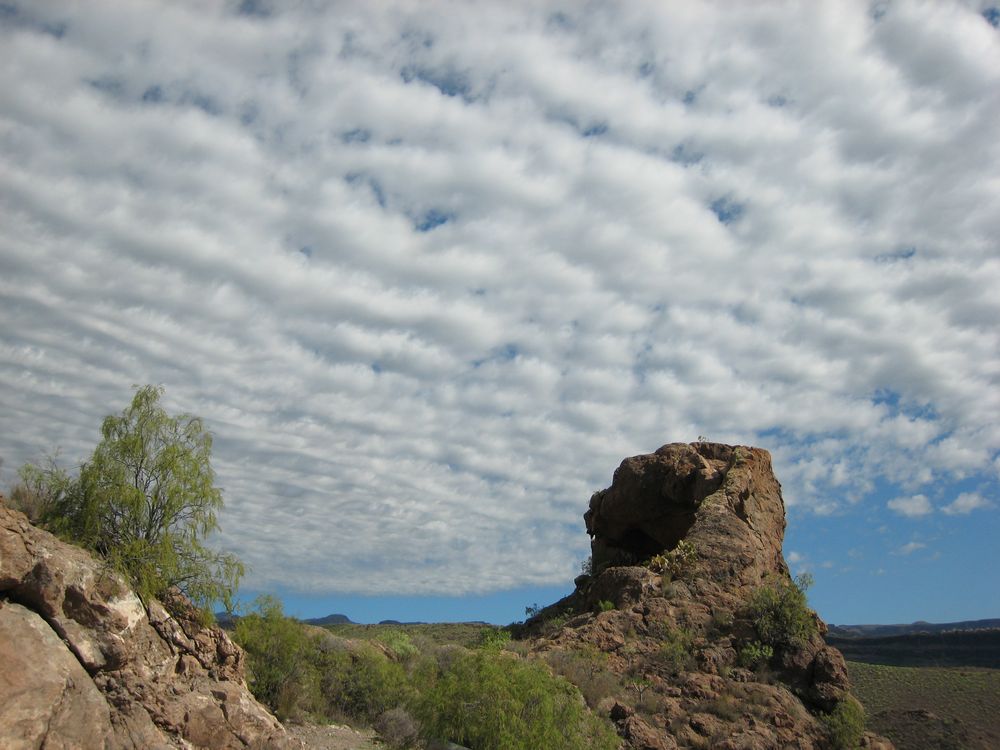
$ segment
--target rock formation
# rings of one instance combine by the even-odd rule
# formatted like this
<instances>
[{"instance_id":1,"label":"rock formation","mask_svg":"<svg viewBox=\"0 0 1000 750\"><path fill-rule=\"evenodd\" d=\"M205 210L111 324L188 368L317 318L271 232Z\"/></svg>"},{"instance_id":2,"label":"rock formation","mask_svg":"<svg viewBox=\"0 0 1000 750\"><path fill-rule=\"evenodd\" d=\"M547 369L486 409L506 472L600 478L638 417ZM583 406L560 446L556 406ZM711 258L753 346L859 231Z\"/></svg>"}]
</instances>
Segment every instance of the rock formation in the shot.
<instances>
[{"instance_id":1,"label":"rock formation","mask_svg":"<svg viewBox=\"0 0 1000 750\"><path fill-rule=\"evenodd\" d=\"M30 524L24 515L0 505L0 746L8 750L23 748L103 748L107 750L145 750L153 748L301 748L265 708L256 702L244 683L244 654L220 628L203 626L186 600L178 593L167 605L152 600L145 606L116 573L81 549L65 543Z\"/></svg>"},{"instance_id":2,"label":"rock formation","mask_svg":"<svg viewBox=\"0 0 1000 750\"><path fill-rule=\"evenodd\" d=\"M769 453L762 449L700 442L665 445L654 453L625 459L616 471L611 486L594 494L584 520L592 540L592 575L579 576L575 593L538 613L524 625L527 634L534 637L533 651L545 655L561 651L569 653L591 646L608 655L608 669L633 690L634 705L619 703L605 707L632 748L713 747L721 750L830 747L829 734L819 717L850 698L846 667L841 653L823 643L824 624L815 615L816 635L776 648L773 656L754 670L739 664L739 652L758 638L746 608L749 595L760 586L792 584L782 553L785 517L780 485L773 475ZM887 740L866 734L864 747L891 748Z\"/></svg>"}]
</instances>

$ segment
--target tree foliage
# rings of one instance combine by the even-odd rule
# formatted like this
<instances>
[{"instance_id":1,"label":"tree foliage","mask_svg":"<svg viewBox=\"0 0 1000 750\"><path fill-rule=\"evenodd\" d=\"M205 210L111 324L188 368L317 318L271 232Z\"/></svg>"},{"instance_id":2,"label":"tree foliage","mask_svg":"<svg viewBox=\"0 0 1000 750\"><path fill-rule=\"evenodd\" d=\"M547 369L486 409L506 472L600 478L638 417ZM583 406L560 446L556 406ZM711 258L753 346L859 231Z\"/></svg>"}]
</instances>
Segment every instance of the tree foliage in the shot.
<instances>
[{"instance_id":1,"label":"tree foliage","mask_svg":"<svg viewBox=\"0 0 1000 750\"><path fill-rule=\"evenodd\" d=\"M119 415L106 416L101 428L102 439L76 479L71 479L52 462L46 467L25 466L20 474L25 485L43 498L40 521L68 539L99 552L130 578L138 593L145 597L162 595L169 587L176 586L202 608L218 600L228 608L244 566L232 555L217 553L205 546L204 541L218 527L217 514L224 504L210 461L212 438L200 418L185 414L170 416L160 405L163 387L146 386L137 388L131 404Z\"/></svg>"}]
</instances>

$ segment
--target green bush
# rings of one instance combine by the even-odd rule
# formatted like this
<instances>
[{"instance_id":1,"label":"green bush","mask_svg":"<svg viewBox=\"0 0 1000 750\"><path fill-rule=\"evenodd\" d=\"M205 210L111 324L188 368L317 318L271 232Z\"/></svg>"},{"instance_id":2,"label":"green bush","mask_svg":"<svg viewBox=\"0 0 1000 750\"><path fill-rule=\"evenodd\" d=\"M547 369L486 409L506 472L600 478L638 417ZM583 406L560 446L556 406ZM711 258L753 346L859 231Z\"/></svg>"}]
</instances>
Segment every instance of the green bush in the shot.
<instances>
[{"instance_id":1,"label":"green bush","mask_svg":"<svg viewBox=\"0 0 1000 750\"><path fill-rule=\"evenodd\" d=\"M612 601L606 600L601 600L596 603L595 608L597 612L604 612L611 611L615 609L615 605Z\"/></svg>"},{"instance_id":2,"label":"green bush","mask_svg":"<svg viewBox=\"0 0 1000 750\"><path fill-rule=\"evenodd\" d=\"M235 641L247 652L248 666L248 684L255 697L271 709L283 721L297 714L303 702L308 702L310 692L314 689L316 677L313 667L313 645L300 624L283 614L281 603L273 597L265 596L256 599L256 610L238 619L233 635Z\"/></svg>"},{"instance_id":3,"label":"green bush","mask_svg":"<svg viewBox=\"0 0 1000 750\"><path fill-rule=\"evenodd\" d=\"M664 584L675 578L681 577L690 571L692 567L697 560L698 556L696 547L689 541L681 539L674 548L662 554L655 555L646 564L655 572L662 573Z\"/></svg>"},{"instance_id":4,"label":"green bush","mask_svg":"<svg viewBox=\"0 0 1000 750\"><path fill-rule=\"evenodd\" d=\"M834 750L856 750L860 745L865 727L865 716L863 707L853 696L848 696L836 705L833 711L822 716L822 720L826 728L829 740Z\"/></svg>"},{"instance_id":5,"label":"green bush","mask_svg":"<svg viewBox=\"0 0 1000 750\"><path fill-rule=\"evenodd\" d=\"M400 630L390 629L379 633L377 640L387 647L387 648L398 661L406 661L415 656L418 652L417 648L406 633Z\"/></svg>"},{"instance_id":6,"label":"green bush","mask_svg":"<svg viewBox=\"0 0 1000 750\"><path fill-rule=\"evenodd\" d=\"M569 651L555 650L546 653L545 658L555 672L564 677L579 689L586 702L592 709L596 709L604 699L620 691L621 685L619 678L607 668L609 660L608 654L590 644L583 644Z\"/></svg>"},{"instance_id":7,"label":"green bush","mask_svg":"<svg viewBox=\"0 0 1000 750\"><path fill-rule=\"evenodd\" d=\"M793 581L774 580L753 590L748 598L746 611L757 632L761 643L777 648L799 645L818 633L815 617L808 606L805 592L812 583L812 577L803 573Z\"/></svg>"},{"instance_id":8,"label":"green bush","mask_svg":"<svg viewBox=\"0 0 1000 750\"><path fill-rule=\"evenodd\" d=\"M478 650L470 652L450 652L447 662L432 670L425 670L420 678L425 687L414 702L413 712L419 721L425 737L444 739L481 750L582 750L592 748L611 750L618 747L619 739L610 726L587 711L578 691L566 681L552 675L541 663L522 660L508 652Z\"/></svg>"},{"instance_id":9,"label":"green bush","mask_svg":"<svg viewBox=\"0 0 1000 750\"><path fill-rule=\"evenodd\" d=\"M476 645L481 648L493 650L501 650L511 642L511 635L510 631L504 628L492 627L484 627L480 632Z\"/></svg>"},{"instance_id":10,"label":"green bush","mask_svg":"<svg viewBox=\"0 0 1000 750\"><path fill-rule=\"evenodd\" d=\"M694 660L693 653L693 636L688 630L681 628L675 629L665 625L660 636L661 642L656 655L656 663L670 674L674 675L691 668Z\"/></svg>"},{"instance_id":11,"label":"green bush","mask_svg":"<svg viewBox=\"0 0 1000 750\"><path fill-rule=\"evenodd\" d=\"M758 640L743 646L738 653L737 660L738 665L750 669L756 669L769 663L774 654L773 646L759 642Z\"/></svg>"},{"instance_id":12,"label":"green bush","mask_svg":"<svg viewBox=\"0 0 1000 750\"><path fill-rule=\"evenodd\" d=\"M343 717L370 724L385 712L408 702L412 692L405 670L402 665L387 658L380 650L369 644L361 643L352 651L330 651L319 661L320 685L324 702L322 714L331 717Z\"/></svg>"}]
</instances>

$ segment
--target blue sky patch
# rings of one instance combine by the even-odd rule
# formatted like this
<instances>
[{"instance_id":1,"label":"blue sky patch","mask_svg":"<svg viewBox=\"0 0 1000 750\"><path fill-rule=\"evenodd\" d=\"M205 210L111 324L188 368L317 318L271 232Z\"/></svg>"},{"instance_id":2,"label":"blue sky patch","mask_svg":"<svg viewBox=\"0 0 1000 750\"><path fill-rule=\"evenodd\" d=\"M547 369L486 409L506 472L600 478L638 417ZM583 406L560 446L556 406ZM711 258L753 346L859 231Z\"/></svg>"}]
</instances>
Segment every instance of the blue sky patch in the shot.
<instances>
[{"instance_id":1,"label":"blue sky patch","mask_svg":"<svg viewBox=\"0 0 1000 750\"><path fill-rule=\"evenodd\" d=\"M721 197L710 203L710 208L721 224L728 225L734 223L740 219L744 212L744 204L739 203L727 197Z\"/></svg>"},{"instance_id":2,"label":"blue sky patch","mask_svg":"<svg viewBox=\"0 0 1000 750\"><path fill-rule=\"evenodd\" d=\"M400 75L405 83L416 81L428 84L438 89L441 94L450 97L459 97L466 101L472 101L472 86L468 76L461 72L451 69L438 70L414 65L407 65L401 70Z\"/></svg>"},{"instance_id":3,"label":"blue sky patch","mask_svg":"<svg viewBox=\"0 0 1000 750\"><path fill-rule=\"evenodd\" d=\"M876 263L892 263L909 260L916 255L916 248L912 247L905 247L891 252L880 254L873 257Z\"/></svg>"},{"instance_id":4,"label":"blue sky patch","mask_svg":"<svg viewBox=\"0 0 1000 750\"><path fill-rule=\"evenodd\" d=\"M357 143L367 143L371 138L371 133L369 130L361 128L355 128L341 134L341 141L346 144Z\"/></svg>"},{"instance_id":5,"label":"blue sky patch","mask_svg":"<svg viewBox=\"0 0 1000 750\"><path fill-rule=\"evenodd\" d=\"M430 209L415 221L414 226L418 232L428 232L453 220L454 214L436 209Z\"/></svg>"}]
</instances>

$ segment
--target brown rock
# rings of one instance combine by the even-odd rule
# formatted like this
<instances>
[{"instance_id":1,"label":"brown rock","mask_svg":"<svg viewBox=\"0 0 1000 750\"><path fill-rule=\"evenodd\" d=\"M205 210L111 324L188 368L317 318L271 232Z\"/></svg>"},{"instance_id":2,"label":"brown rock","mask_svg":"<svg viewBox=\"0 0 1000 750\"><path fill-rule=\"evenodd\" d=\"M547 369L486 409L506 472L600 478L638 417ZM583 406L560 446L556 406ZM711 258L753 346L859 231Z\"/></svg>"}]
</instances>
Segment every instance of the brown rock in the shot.
<instances>
[{"instance_id":1,"label":"brown rock","mask_svg":"<svg viewBox=\"0 0 1000 750\"><path fill-rule=\"evenodd\" d=\"M145 606L120 578L84 551L32 526L23 515L0 506L0 747L95 748L134 750L153 748L301 748L265 708L255 701L244 684L243 653L220 628L202 626L193 608L177 593L170 595L169 610L154 600Z\"/></svg>"},{"instance_id":2,"label":"brown rock","mask_svg":"<svg viewBox=\"0 0 1000 750\"><path fill-rule=\"evenodd\" d=\"M8 749L71 746L90 748L103 748L113 733L108 705L81 665L44 620L33 612L15 603L0 601L0 746Z\"/></svg>"},{"instance_id":3,"label":"brown rock","mask_svg":"<svg viewBox=\"0 0 1000 750\"><path fill-rule=\"evenodd\" d=\"M571 649L583 643L609 653L608 667L627 683L646 684L643 706L660 706L648 722L622 705L612 706L619 731L632 747L712 746L728 750L762 750L781 747L820 750L829 744L817 712L830 710L849 693L844 657L817 636L797 646L781 648L770 665L782 682L736 665L739 650L758 636L744 610L747 597L755 588L772 579L792 583L781 551L785 525L784 502L766 450L701 442L665 445L654 453L625 459L615 472L611 486L594 494L584 520L592 539L593 575L579 577L575 593L546 609L525 631L539 636L532 648L539 652L552 648ZM695 559L675 570L666 562L644 565L655 555L668 555L682 540L694 547ZM570 611L575 614L556 635L544 634L545 620ZM601 601L611 601L617 609L595 615ZM881 750L892 746L879 737L865 740ZM816 617L820 634L826 626Z\"/></svg>"},{"instance_id":4,"label":"brown rock","mask_svg":"<svg viewBox=\"0 0 1000 750\"><path fill-rule=\"evenodd\" d=\"M655 730L642 719L635 715L630 715L622 722L621 729L622 736L629 741L630 745L637 750L674 750L678 747L675 739L671 736Z\"/></svg>"}]
</instances>

